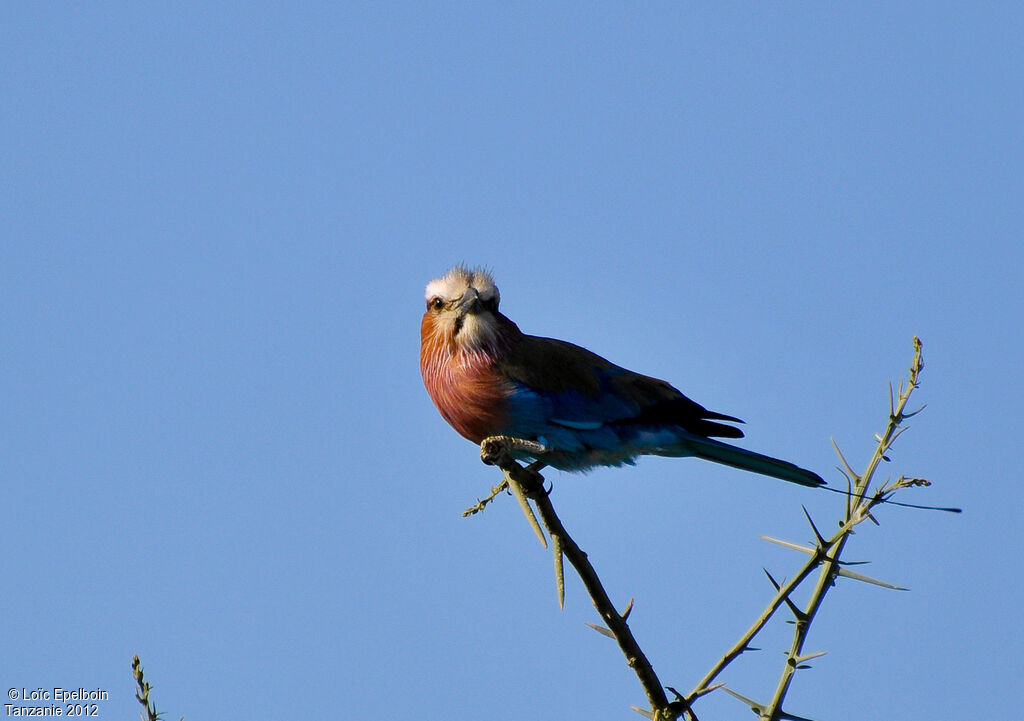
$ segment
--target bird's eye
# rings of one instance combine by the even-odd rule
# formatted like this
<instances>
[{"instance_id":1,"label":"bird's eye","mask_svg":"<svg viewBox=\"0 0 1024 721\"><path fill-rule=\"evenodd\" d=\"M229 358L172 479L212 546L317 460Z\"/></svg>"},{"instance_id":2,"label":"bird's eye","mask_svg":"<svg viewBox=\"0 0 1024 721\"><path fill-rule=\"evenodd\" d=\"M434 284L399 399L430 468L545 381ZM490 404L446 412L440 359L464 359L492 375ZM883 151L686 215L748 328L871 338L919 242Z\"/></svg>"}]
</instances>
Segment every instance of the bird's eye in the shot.
<instances>
[{"instance_id":1,"label":"bird's eye","mask_svg":"<svg viewBox=\"0 0 1024 721\"><path fill-rule=\"evenodd\" d=\"M428 309L431 309L437 311L441 310L445 304L442 298L435 296L428 300L427 305Z\"/></svg>"},{"instance_id":2,"label":"bird's eye","mask_svg":"<svg viewBox=\"0 0 1024 721\"><path fill-rule=\"evenodd\" d=\"M497 310L498 306L498 301L497 297L492 297L482 301L482 305L484 309L493 312Z\"/></svg>"}]
</instances>

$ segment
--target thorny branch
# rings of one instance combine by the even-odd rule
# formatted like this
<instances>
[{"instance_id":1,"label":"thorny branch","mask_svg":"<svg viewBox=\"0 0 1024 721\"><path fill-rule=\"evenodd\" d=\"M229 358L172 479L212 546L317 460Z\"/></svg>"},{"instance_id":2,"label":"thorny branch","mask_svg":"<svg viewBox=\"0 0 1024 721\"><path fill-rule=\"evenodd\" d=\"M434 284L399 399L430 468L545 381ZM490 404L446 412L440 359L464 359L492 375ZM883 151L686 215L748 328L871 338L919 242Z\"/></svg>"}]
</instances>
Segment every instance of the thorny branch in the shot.
<instances>
[{"instance_id":1,"label":"thorny branch","mask_svg":"<svg viewBox=\"0 0 1024 721\"><path fill-rule=\"evenodd\" d=\"M802 654L811 623L838 575L851 575L840 566L840 558L854 527L866 519L875 521L870 512L894 491L907 485L903 477L890 486L883 486L874 494L868 497L868 490L880 461L889 460L887 455L894 442L906 429L900 427L904 420L918 412L905 413L906 406L914 389L918 386L920 372L923 367L921 342L916 336L913 340L915 350L906 386L901 383L895 405L891 384L889 418L884 434L876 437L878 441L875 451L864 473L860 475L852 474L852 492L847 497L844 520L840 524L840 529L828 542L814 529L817 544L813 558L817 558L821 565L817 582L803 611L803 619L799 619L795 626L792 643L776 689L769 703L761 712L761 717L773 721L785 716L781 706L797 671L802 667ZM808 515L808 519L813 529L813 523Z\"/></svg>"},{"instance_id":2,"label":"thorny branch","mask_svg":"<svg viewBox=\"0 0 1024 721\"><path fill-rule=\"evenodd\" d=\"M669 704L665 692L653 668L634 637L626 621L628 613L620 614L610 599L588 558L566 531L551 502L548 494L543 487L543 478L536 471L524 467L509 457L508 452L515 439L492 437L481 443L481 454L484 461L497 466L504 471L511 487L519 486L536 506L554 548L556 567L560 565L562 555L568 558L583 582L600 616L624 653L628 665L635 671L653 709L665 709Z\"/></svg>"},{"instance_id":3,"label":"thorny branch","mask_svg":"<svg viewBox=\"0 0 1024 721\"><path fill-rule=\"evenodd\" d=\"M140 714L141 721L159 721L161 714L157 710L156 705L150 699L150 693L151 687L149 682L145 680L144 671L139 656L135 655L132 662L132 671L138 688L135 693L137 701L143 706L143 710Z\"/></svg>"},{"instance_id":4,"label":"thorny branch","mask_svg":"<svg viewBox=\"0 0 1024 721\"><path fill-rule=\"evenodd\" d=\"M890 410L885 432L876 436L878 444L864 472L857 474L836 447L848 484L844 513L837 532L825 539L804 508L815 539L813 547L763 537L767 540L808 554L808 559L790 580L780 584L765 570L776 592L762 613L685 697L667 686L676 698L670 702L662 685L626 623L633 601L621 615L614 607L589 560L565 530L543 486L543 479L534 466L524 468L510 457L509 452L526 447L533 442L507 437L491 437L481 443L481 456L485 463L499 466L505 473L505 479L492 489L491 495L463 514L480 512L498 493L507 488L514 492L540 540L546 544L528 501L532 500L552 541L560 605L563 597L561 561L563 553L576 569L607 628L587 624L616 640L644 689L651 711L633 708L654 721L671 721L685 715L697 721L692 705L701 697L720 688L744 702L764 721L800 719L781 708L797 671L807 667L806 662L826 652L804 654L803 650L811 624L838 575L898 590L907 590L848 570L842 566L841 555L855 527L867 519L877 523L871 512L900 489L931 484L924 479L901 476L894 481L887 481L868 494L879 464L886 460L894 441L906 430L902 423L923 409L907 412L906 407L923 367L921 342L915 337L913 358L908 379L895 393L890 385ZM725 669L751 647L752 640L784 605L795 618L795 629L783 670L770 701L760 704L715 681ZM812 594L802 610L792 601L791 594L818 569L819 573Z\"/></svg>"}]
</instances>

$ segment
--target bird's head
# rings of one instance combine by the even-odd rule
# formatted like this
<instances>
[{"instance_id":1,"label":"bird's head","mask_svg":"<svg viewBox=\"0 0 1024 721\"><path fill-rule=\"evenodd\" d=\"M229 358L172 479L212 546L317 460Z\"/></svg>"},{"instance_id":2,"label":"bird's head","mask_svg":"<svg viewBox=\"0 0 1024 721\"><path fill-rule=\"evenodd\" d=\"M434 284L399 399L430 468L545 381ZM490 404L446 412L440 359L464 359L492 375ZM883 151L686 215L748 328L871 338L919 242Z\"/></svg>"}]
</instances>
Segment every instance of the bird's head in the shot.
<instances>
[{"instance_id":1,"label":"bird's head","mask_svg":"<svg viewBox=\"0 0 1024 721\"><path fill-rule=\"evenodd\" d=\"M442 343L452 350L460 350L471 353L480 351L486 352L495 348L499 341L503 325L510 323L498 313L499 292L490 273L482 269L472 269L459 265L448 271L445 275L430 282L426 288L426 310L423 317L422 334L424 342Z\"/></svg>"}]
</instances>

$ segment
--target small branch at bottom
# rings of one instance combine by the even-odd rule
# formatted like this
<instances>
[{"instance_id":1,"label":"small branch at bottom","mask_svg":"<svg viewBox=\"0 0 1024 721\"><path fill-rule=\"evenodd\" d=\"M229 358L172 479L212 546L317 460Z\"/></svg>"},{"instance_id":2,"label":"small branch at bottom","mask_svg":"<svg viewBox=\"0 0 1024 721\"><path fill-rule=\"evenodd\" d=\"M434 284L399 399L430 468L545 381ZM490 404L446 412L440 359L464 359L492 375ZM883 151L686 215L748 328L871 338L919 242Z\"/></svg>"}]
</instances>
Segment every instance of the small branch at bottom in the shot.
<instances>
[{"instance_id":1,"label":"small branch at bottom","mask_svg":"<svg viewBox=\"0 0 1024 721\"><path fill-rule=\"evenodd\" d=\"M577 571L596 609L625 656L628 664L637 676L651 705L652 717L658 721L670 721L689 711L678 704L670 705L663 687L652 666L633 635L623 615L616 610L588 557L567 532L552 504L548 493L543 486L543 478L536 470L525 468L509 456L508 449L518 447L519 439L492 436L480 444L483 462L501 467L510 483L516 482L521 486L527 498L533 501L549 536L559 539L559 550Z\"/></svg>"}]
</instances>

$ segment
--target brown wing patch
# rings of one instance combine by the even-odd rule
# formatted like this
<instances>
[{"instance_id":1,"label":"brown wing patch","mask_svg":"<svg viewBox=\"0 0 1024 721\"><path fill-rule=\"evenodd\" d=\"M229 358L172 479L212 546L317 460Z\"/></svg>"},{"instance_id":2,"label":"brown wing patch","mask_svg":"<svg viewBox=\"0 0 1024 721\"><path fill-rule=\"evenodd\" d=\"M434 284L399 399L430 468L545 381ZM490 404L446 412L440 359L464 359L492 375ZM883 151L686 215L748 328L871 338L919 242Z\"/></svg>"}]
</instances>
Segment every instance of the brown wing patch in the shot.
<instances>
[{"instance_id":1,"label":"brown wing patch","mask_svg":"<svg viewBox=\"0 0 1024 721\"><path fill-rule=\"evenodd\" d=\"M523 335L520 340L511 348L501 363L503 372L511 379L543 392L560 393L572 390L595 397L601 393L600 380L594 369L614 367L609 361L579 346L560 340Z\"/></svg>"}]
</instances>

